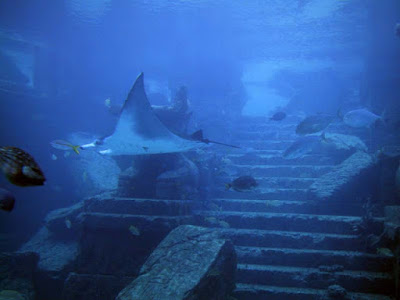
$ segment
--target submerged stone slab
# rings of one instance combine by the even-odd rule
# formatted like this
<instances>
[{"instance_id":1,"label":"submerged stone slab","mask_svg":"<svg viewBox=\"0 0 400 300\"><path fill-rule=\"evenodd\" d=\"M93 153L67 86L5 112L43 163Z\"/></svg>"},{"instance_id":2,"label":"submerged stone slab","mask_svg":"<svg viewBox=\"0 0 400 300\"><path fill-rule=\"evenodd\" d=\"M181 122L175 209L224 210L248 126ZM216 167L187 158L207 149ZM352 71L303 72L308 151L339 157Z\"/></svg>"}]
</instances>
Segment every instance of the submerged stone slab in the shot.
<instances>
[{"instance_id":1,"label":"submerged stone slab","mask_svg":"<svg viewBox=\"0 0 400 300\"><path fill-rule=\"evenodd\" d=\"M233 290L235 286L236 255L232 244L228 241L221 238L215 230L188 225L183 225L172 231L159 245L150 256L142 267L139 276L119 293L117 300L133 300L156 299L170 300L189 299L193 300L198 299L225 299Z\"/></svg>"},{"instance_id":2,"label":"submerged stone slab","mask_svg":"<svg viewBox=\"0 0 400 300\"><path fill-rule=\"evenodd\" d=\"M55 239L54 235L45 227L42 227L29 241L20 248L19 252L36 252L40 257L38 266L41 271L59 272L63 271L66 267L74 261L79 253L79 249L77 241L62 241Z\"/></svg>"},{"instance_id":3,"label":"submerged stone slab","mask_svg":"<svg viewBox=\"0 0 400 300\"><path fill-rule=\"evenodd\" d=\"M377 173L374 168L376 164L373 158L368 154L364 152L358 151L340 164L336 166L328 173L315 180L315 181L310 187L309 192L318 198L325 199L329 199L333 198L338 199L341 197L355 197L355 198L369 195L374 192L371 183L377 183L378 181L374 180Z\"/></svg>"},{"instance_id":4,"label":"submerged stone slab","mask_svg":"<svg viewBox=\"0 0 400 300\"><path fill-rule=\"evenodd\" d=\"M57 234L59 239L65 239L71 237L76 237L77 222L76 221L77 216L83 211L84 207L84 203L85 202L81 201L69 207L57 209L49 212L45 219L45 226L53 233Z\"/></svg>"}]
</instances>

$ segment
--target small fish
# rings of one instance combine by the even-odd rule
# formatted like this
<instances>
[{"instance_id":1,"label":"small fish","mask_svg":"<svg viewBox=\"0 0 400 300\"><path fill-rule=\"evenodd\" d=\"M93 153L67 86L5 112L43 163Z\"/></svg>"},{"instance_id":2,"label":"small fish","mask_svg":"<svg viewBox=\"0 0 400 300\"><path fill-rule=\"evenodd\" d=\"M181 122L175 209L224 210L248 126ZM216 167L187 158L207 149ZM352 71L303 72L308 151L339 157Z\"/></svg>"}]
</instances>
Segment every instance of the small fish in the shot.
<instances>
[{"instance_id":1,"label":"small fish","mask_svg":"<svg viewBox=\"0 0 400 300\"><path fill-rule=\"evenodd\" d=\"M64 151L73 149L72 150L77 154L80 154L79 149L80 151L81 147L80 145L74 145L67 141L63 140L55 140L50 143L53 148L60 150L64 150Z\"/></svg>"},{"instance_id":2,"label":"small fish","mask_svg":"<svg viewBox=\"0 0 400 300\"><path fill-rule=\"evenodd\" d=\"M272 117L271 115L270 120L276 121L280 121L286 118L287 114L286 116L286 113L282 112L276 112Z\"/></svg>"},{"instance_id":3,"label":"small fish","mask_svg":"<svg viewBox=\"0 0 400 300\"><path fill-rule=\"evenodd\" d=\"M347 112L343 117L343 122L347 125L354 128L368 128L376 125L379 120L382 120L381 116L379 116L375 114L364 108L360 109L358 109Z\"/></svg>"},{"instance_id":4,"label":"small fish","mask_svg":"<svg viewBox=\"0 0 400 300\"><path fill-rule=\"evenodd\" d=\"M58 159L56 155L54 154L52 154L51 159L55 161L56 160Z\"/></svg>"},{"instance_id":5,"label":"small fish","mask_svg":"<svg viewBox=\"0 0 400 300\"><path fill-rule=\"evenodd\" d=\"M104 104L107 108L111 108L111 100L112 99L108 98L106 100L105 98Z\"/></svg>"},{"instance_id":6,"label":"small fish","mask_svg":"<svg viewBox=\"0 0 400 300\"><path fill-rule=\"evenodd\" d=\"M237 178L230 183L225 184L226 189L228 190L231 188L235 190L236 191L240 191L249 190L256 187L258 184L255 179L251 176L241 176Z\"/></svg>"},{"instance_id":7,"label":"small fish","mask_svg":"<svg viewBox=\"0 0 400 300\"><path fill-rule=\"evenodd\" d=\"M300 135L304 135L316 133L321 131L328 127L328 125L332 123L335 118L334 116L322 114L318 114L320 115L313 115L306 118L297 125L296 130L296 134Z\"/></svg>"},{"instance_id":8,"label":"small fish","mask_svg":"<svg viewBox=\"0 0 400 300\"><path fill-rule=\"evenodd\" d=\"M87 171L83 171L82 176L82 181L85 183L87 181L87 177L88 177Z\"/></svg>"},{"instance_id":9,"label":"small fish","mask_svg":"<svg viewBox=\"0 0 400 300\"><path fill-rule=\"evenodd\" d=\"M376 251L378 255L384 255L382 256L392 257L394 256L392 251L390 249L386 248L377 248L377 251Z\"/></svg>"},{"instance_id":10,"label":"small fish","mask_svg":"<svg viewBox=\"0 0 400 300\"><path fill-rule=\"evenodd\" d=\"M65 225L67 229L71 229L72 227L72 223L67 217L65 220Z\"/></svg>"},{"instance_id":11,"label":"small fish","mask_svg":"<svg viewBox=\"0 0 400 300\"><path fill-rule=\"evenodd\" d=\"M398 37L400 37L400 23L397 23L395 26L395 32Z\"/></svg>"},{"instance_id":12,"label":"small fish","mask_svg":"<svg viewBox=\"0 0 400 300\"><path fill-rule=\"evenodd\" d=\"M218 224L218 220L214 217L206 217L204 220L205 222L211 225L214 225Z\"/></svg>"},{"instance_id":13,"label":"small fish","mask_svg":"<svg viewBox=\"0 0 400 300\"><path fill-rule=\"evenodd\" d=\"M32 186L43 185L46 179L42 171L31 155L19 148L6 146L7 147L0 147L0 168L8 180L12 183L19 186Z\"/></svg>"},{"instance_id":14,"label":"small fish","mask_svg":"<svg viewBox=\"0 0 400 300\"><path fill-rule=\"evenodd\" d=\"M225 221L219 220L218 223L221 228L227 228L225 229L230 228L230 224Z\"/></svg>"},{"instance_id":15,"label":"small fish","mask_svg":"<svg viewBox=\"0 0 400 300\"><path fill-rule=\"evenodd\" d=\"M15 202L15 199L13 195L8 191L2 188L0 188L0 209L6 211L10 212L13 210Z\"/></svg>"},{"instance_id":16,"label":"small fish","mask_svg":"<svg viewBox=\"0 0 400 300\"><path fill-rule=\"evenodd\" d=\"M129 231L130 231L132 235L136 236L140 236L140 232L138 228L132 225L129 227Z\"/></svg>"}]
</instances>

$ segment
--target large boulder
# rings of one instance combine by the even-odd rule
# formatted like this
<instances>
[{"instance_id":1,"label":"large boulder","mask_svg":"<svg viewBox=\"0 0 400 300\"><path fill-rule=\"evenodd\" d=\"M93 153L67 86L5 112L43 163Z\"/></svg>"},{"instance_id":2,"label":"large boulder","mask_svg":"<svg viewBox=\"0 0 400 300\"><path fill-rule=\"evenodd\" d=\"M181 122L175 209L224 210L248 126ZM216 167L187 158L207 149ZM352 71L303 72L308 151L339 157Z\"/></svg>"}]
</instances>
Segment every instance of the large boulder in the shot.
<instances>
[{"instance_id":1,"label":"large boulder","mask_svg":"<svg viewBox=\"0 0 400 300\"><path fill-rule=\"evenodd\" d=\"M233 246L230 242L219 237L218 233L213 230L189 225L183 225L173 230L159 245L150 256L142 267L139 276L119 293L117 300L139 300L156 299L171 300L188 299L192 300L199 299L226 299L233 290L235 286L236 255Z\"/></svg>"},{"instance_id":2,"label":"large boulder","mask_svg":"<svg viewBox=\"0 0 400 300\"><path fill-rule=\"evenodd\" d=\"M368 196L376 192L375 187L370 185L373 183L378 183L377 177L378 173L376 169L376 161L372 156L362 151L358 151L345 160L340 165L335 166L333 170L317 179L310 187L309 192L316 197L322 199L329 199L342 200L360 198Z\"/></svg>"},{"instance_id":3,"label":"large boulder","mask_svg":"<svg viewBox=\"0 0 400 300\"><path fill-rule=\"evenodd\" d=\"M44 226L26 243L20 248L19 252L23 253L28 252L35 252L39 257L38 268L35 279L37 292L39 299L59 299L64 284L64 280L70 271L72 270L80 252L80 248L78 240L78 227L76 219L83 208L83 201L70 207L54 210L47 215Z\"/></svg>"}]
</instances>

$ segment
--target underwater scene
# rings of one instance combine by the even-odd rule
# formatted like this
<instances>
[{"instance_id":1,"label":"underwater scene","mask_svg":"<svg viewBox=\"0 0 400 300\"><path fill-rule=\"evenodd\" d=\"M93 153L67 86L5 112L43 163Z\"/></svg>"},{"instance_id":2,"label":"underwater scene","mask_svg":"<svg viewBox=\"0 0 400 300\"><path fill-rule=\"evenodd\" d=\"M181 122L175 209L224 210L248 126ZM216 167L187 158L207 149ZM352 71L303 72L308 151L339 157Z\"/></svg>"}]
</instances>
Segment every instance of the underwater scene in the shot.
<instances>
[{"instance_id":1,"label":"underwater scene","mask_svg":"<svg viewBox=\"0 0 400 300\"><path fill-rule=\"evenodd\" d=\"M238 1L216 0L0 0L0 226L0 300L368 300L400 300L400 0L261 0Z\"/></svg>"}]
</instances>

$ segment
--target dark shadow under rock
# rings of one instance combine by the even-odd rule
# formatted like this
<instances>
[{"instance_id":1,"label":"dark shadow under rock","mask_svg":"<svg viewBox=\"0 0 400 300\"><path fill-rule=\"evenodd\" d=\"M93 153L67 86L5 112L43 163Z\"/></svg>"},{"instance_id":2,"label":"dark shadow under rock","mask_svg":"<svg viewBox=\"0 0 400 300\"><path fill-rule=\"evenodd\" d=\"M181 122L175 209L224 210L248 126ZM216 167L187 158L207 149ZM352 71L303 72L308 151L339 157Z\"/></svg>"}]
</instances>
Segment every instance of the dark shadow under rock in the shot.
<instances>
[{"instance_id":1,"label":"dark shadow under rock","mask_svg":"<svg viewBox=\"0 0 400 300\"><path fill-rule=\"evenodd\" d=\"M35 273L38 261L38 255L31 252L25 253L0 253L0 299L11 299L11 296L16 299L31 300L35 299L34 282L34 273Z\"/></svg>"},{"instance_id":2,"label":"dark shadow under rock","mask_svg":"<svg viewBox=\"0 0 400 300\"><path fill-rule=\"evenodd\" d=\"M226 299L233 290L235 286L236 255L232 243L223 239L214 230L190 225L183 225L172 231L159 245L153 252L142 267L139 275L135 280L122 290L116 300L155 299L171 300L188 299L205 299L209 300L220 299Z\"/></svg>"}]
</instances>

